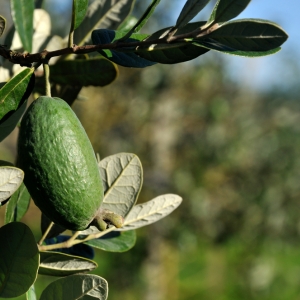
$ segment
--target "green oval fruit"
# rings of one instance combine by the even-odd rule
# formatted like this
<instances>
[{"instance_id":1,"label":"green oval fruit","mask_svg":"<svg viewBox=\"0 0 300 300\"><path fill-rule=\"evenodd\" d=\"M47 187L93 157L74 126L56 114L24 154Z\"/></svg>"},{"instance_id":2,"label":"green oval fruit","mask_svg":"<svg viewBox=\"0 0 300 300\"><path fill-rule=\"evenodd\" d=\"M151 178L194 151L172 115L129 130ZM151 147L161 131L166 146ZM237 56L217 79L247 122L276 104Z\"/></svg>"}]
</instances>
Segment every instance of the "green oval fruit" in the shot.
<instances>
[{"instance_id":1,"label":"green oval fruit","mask_svg":"<svg viewBox=\"0 0 300 300\"><path fill-rule=\"evenodd\" d=\"M18 143L18 165L25 173L24 182L35 203L46 216L55 223L71 230L85 230L95 217L103 200L103 186L95 155L92 146L84 129L75 114L67 103L61 99L42 96L33 102L22 119Z\"/></svg>"}]
</instances>

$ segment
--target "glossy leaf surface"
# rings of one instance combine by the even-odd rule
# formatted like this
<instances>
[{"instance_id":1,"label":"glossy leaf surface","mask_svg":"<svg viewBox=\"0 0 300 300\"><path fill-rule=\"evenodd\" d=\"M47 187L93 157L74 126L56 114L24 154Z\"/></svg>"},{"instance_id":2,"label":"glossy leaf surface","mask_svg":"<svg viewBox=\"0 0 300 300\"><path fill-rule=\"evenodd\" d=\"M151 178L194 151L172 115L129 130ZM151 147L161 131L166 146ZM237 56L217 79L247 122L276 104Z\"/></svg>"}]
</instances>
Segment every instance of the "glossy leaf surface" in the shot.
<instances>
[{"instance_id":1,"label":"glossy leaf surface","mask_svg":"<svg viewBox=\"0 0 300 300\"><path fill-rule=\"evenodd\" d=\"M29 96L33 89L35 80L33 68L27 68L15 76L4 85L0 90L0 97L1 101L0 108L0 141L7 137L13 130L16 126L20 119L26 108L27 100Z\"/></svg>"},{"instance_id":2,"label":"glossy leaf surface","mask_svg":"<svg viewBox=\"0 0 300 300\"><path fill-rule=\"evenodd\" d=\"M95 275L82 275L71 275L57 280L48 285L41 295L40 300L50 300L57 299L78 300L76 299L85 300L93 300L91 299L105 300L107 299L108 291L108 285L107 281L99 276Z\"/></svg>"},{"instance_id":3,"label":"glossy leaf surface","mask_svg":"<svg viewBox=\"0 0 300 300\"><path fill-rule=\"evenodd\" d=\"M39 263L39 254L35 239L31 231L27 225L17 222L12 222L0 228L0 238L1 242L0 253L1 260L0 261L0 297L7 298L11 298L19 296L25 293L32 285L36 279Z\"/></svg>"},{"instance_id":4,"label":"glossy leaf surface","mask_svg":"<svg viewBox=\"0 0 300 300\"><path fill-rule=\"evenodd\" d=\"M135 245L136 239L136 234L134 230L131 231L123 232L122 233L115 231L112 232L107 234L100 238L91 240L84 243L91 246L105 251L114 252L124 252L129 250Z\"/></svg>"},{"instance_id":5,"label":"glossy leaf surface","mask_svg":"<svg viewBox=\"0 0 300 300\"><path fill-rule=\"evenodd\" d=\"M5 219L5 224L15 221L20 221L27 211L29 207L31 197L24 183L23 182L16 192L12 195L10 200L6 206Z\"/></svg>"},{"instance_id":6,"label":"glossy leaf surface","mask_svg":"<svg viewBox=\"0 0 300 300\"><path fill-rule=\"evenodd\" d=\"M31 92L33 87L31 83L31 79L34 75L33 76L34 68L26 68L20 73L15 76L2 87L0 91L0 97L1 101L0 108L0 120L4 119L3 118L8 112L17 110L20 105L26 100Z\"/></svg>"},{"instance_id":7,"label":"glossy leaf surface","mask_svg":"<svg viewBox=\"0 0 300 300\"><path fill-rule=\"evenodd\" d=\"M15 27L18 33L23 45L25 51L30 52L32 52L32 47L33 25L33 20L34 4L34 0L11 0L11 12Z\"/></svg>"},{"instance_id":8,"label":"glossy leaf surface","mask_svg":"<svg viewBox=\"0 0 300 300\"><path fill-rule=\"evenodd\" d=\"M85 60L84 59L68 60L61 61L50 67L51 72L51 81L62 85L83 86L104 86L109 84L117 78L118 72L115 65L109 61L105 59L101 58Z\"/></svg>"},{"instance_id":9,"label":"glossy leaf surface","mask_svg":"<svg viewBox=\"0 0 300 300\"><path fill-rule=\"evenodd\" d=\"M101 208L110 210L124 217L126 216L134 205L136 201L142 186L143 176L143 172L141 163L139 159L135 154L125 153L120 153L115 155L109 156L100 161L99 166L104 188L104 199Z\"/></svg>"},{"instance_id":10,"label":"glossy leaf surface","mask_svg":"<svg viewBox=\"0 0 300 300\"><path fill-rule=\"evenodd\" d=\"M171 194L167 194L165 195L159 196L150 201L134 206L126 218L124 222L124 226L116 230L122 231L136 229L153 223L163 218L169 214L179 206L183 199L179 196Z\"/></svg>"},{"instance_id":11,"label":"glossy leaf surface","mask_svg":"<svg viewBox=\"0 0 300 300\"><path fill-rule=\"evenodd\" d=\"M215 42L231 49L243 51L268 51L279 47L286 41L288 37L286 33L276 24L269 21L262 20L256 19L245 19L241 20L233 21L224 24L216 30L209 34L204 37L204 40L208 39L208 41L212 40Z\"/></svg>"},{"instance_id":12,"label":"glossy leaf surface","mask_svg":"<svg viewBox=\"0 0 300 300\"><path fill-rule=\"evenodd\" d=\"M61 276L59 277L68 276L74 274L86 272L93 270L97 268L97 264L93 261L77 256L70 255L52 251L50 252L40 252L40 261L39 274L45 275L56 276Z\"/></svg>"}]
</instances>

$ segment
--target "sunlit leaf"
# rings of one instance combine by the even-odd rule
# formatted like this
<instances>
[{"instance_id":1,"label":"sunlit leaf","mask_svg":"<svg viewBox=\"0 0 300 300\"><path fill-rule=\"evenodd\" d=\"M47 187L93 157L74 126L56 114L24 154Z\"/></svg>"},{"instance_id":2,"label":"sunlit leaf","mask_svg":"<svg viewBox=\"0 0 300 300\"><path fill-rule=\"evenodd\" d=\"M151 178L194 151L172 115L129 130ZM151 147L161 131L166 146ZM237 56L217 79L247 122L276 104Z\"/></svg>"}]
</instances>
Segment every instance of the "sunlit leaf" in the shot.
<instances>
[{"instance_id":1,"label":"sunlit leaf","mask_svg":"<svg viewBox=\"0 0 300 300\"><path fill-rule=\"evenodd\" d=\"M20 221L27 211L29 207L31 197L24 183L23 182L16 192L12 195L10 200L6 206L5 219L5 224L15 221Z\"/></svg>"},{"instance_id":2,"label":"sunlit leaf","mask_svg":"<svg viewBox=\"0 0 300 300\"><path fill-rule=\"evenodd\" d=\"M123 227L116 230L123 231L135 229L148 225L157 221L163 218L169 214L174 210L180 205L182 201L182 197L172 194L162 195L157 197L150 201L134 206L133 208L125 219Z\"/></svg>"},{"instance_id":3,"label":"sunlit leaf","mask_svg":"<svg viewBox=\"0 0 300 300\"><path fill-rule=\"evenodd\" d=\"M124 217L129 213L136 201L142 186L143 176L142 166L140 160L135 154L125 153L121 153L115 155L109 156L99 162L99 167L103 182L104 188L104 199L101 208L110 210Z\"/></svg>"},{"instance_id":4,"label":"sunlit leaf","mask_svg":"<svg viewBox=\"0 0 300 300\"><path fill-rule=\"evenodd\" d=\"M62 85L83 86L87 86L91 85L96 86L104 86L109 84L117 78L118 72L116 66L112 63L106 59L102 58L97 58L95 59L84 60L82 59L70 60L66 60L60 61L50 67L51 81Z\"/></svg>"},{"instance_id":5,"label":"sunlit leaf","mask_svg":"<svg viewBox=\"0 0 300 300\"><path fill-rule=\"evenodd\" d=\"M184 26L191 20L207 5L210 0L187 0L178 18L176 23L176 27L182 27Z\"/></svg>"},{"instance_id":6,"label":"sunlit leaf","mask_svg":"<svg viewBox=\"0 0 300 300\"><path fill-rule=\"evenodd\" d=\"M27 100L29 96L33 89L35 80L33 68L26 68L20 73L15 76L4 85L0 90L0 142L11 133L16 126L20 119L26 108Z\"/></svg>"},{"instance_id":7,"label":"sunlit leaf","mask_svg":"<svg viewBox=\"0 0 300 300\"><path fill-rule=\"evenodd\" d=\"M34 0L11 0L11 12L14 23L15 26L21 40L24 48L27 52L31 52L32 50L33 25Z\"/></svg>"},{"instance_id":8,"label":"sunlit leaf","mask_svg":"<svg viewBox=\"0 0 300 300\"><path fill-rule=\"evenodd\" d=\"M115 50L99 50L97 51L108 59L117 64L126 67L142 68L156 64L153 62L140 57L134 53L134 48L133 46L131 52L120 52L125 49L120 49L119 51ZM108 44L119 38L123 36L123 34L116 31L103 29L93 31L92 38L94 44ZM148 35L133 34L132 37L124 41L124 42L128 43L133 42L138 42L144 39ZM126 50L130 50L128 46Z\"/></svg>"},{"instance_id":9,"label":"sunlit leaf","mask_svg":"<svg viewBox=\"0 0 300 300\"><path fill-rule=\"evenodd\" d=\"M28 226L22 223L14 222L6 225L0 228L0 238L1 242L0 253L1 260L0 261L0 297L9 298L17 297L27 292L34 282L35 282L38 270L39 262L39 255L37 245L34 237Z\"/></svg>"},{"instance_id":10,"label":"sunlit leaf","mask_svg":"<svg viewBox=\"0 0 300 300\"><path fill-rule=\"evenodd\" d=\"M45 300L62 299L75 300L79 299L84 300L93 300L91 299L105 300L107 299L108 291L108 285L107 281L99 276L95 275L71 275L64 278L59 279L55 281L48 285L44 291L43 291L39 300Z\"/></svg>"},{"instance_id":11,"label":"sunlit leaf","mask_svg":"<svg viewBox=\"0 0 300 300\"><path fill-rule=\"evenodd\" d=\"M207 23L220 23L225 22L232 19L236 17L247 7L251 0L218 0L218 1L214 7L214 8Z\"/></svg>"},{"instance_id":12,"label":"sunlit leaf","mask_svg":"<svg viewBox=\"0 0 300 300\"><path fill-rule=\"evenodd\" d=\"M24 172L20 169L15 167L5 166L7 167L0 167L0 203L8 198L19 188L23 181L24 176Z\"/></svg>"},{"instance_id":13,"label":"sunlit leaf","mask_svg":"<svg viewBox=\"0 0 300 300\"><path fill-rule=\"evenodd\" d=\"M8 112L17 110L17 109L28 97L33 89L33 85L30 78L34 77L34 68L26 68L20 73L15 76L2 87L0 91L0 121Z\"/></svg>"},{"instance_id":14,"label":"sunlit leaf","mask_svg":"<svg viewBox=\"0 0 300 300\"><path fill-rule=\"evenodd\" d=\"M93 270L97 267L97 263L93 261L77 256L70 255L52 251L50 252L40 252L40 259L39 274L45 275L56 276L68 276L74 274L86 272Z\"/></svg>"},{"instance_id":15,"label":"sunlit leaf","mask_svg":"<svg viewBox=\"0 0 300 300\"><path fill-rule=\"evenodd\" d=\"M128 231L120 233L121 232L114 231L103 236L103 237L85 242L85 244L92 246L92 247L111 252L124 252L129 250L135 245L136 239L136 234L134 230L130 231ZM96 227L95 230L97 230Z\"/></svg>"},{"instance_id":16,"label":"sunlit leaf","mask_svg":"<svg viewBox=\"0 0 300 300\"><path fill-rule=\"evenodd\" d=\"M5 29L6 21L6 19L4 17L0 15L0 37L1 37Z\"/></svg>"},{"instance_id":17,"label":"sunlit leaf","mask_svg":"<svg viewBox=\"0 0 300 300\"><path fill-rule=\"evenodd\" d=\"M72 14L71 27L70 32L74 31L81 23L85 17L87 11L88 5L88 0L73 0Z\"/></svg>"},{"instance_id":18,"label":"sunlit leaf","mask_svg":"<svg viewBox=\"0 0 300 300\"><path fill-rule=\"evenodd\" d=\"M74 42L78 45L83 45L91 40L91 34L93 30L99 28L104 29L108 28L112 30L113 29L117 29L120 24L124 21L131 11L135 0L117 0L113 1L99 0L93 2L89 5L88 10L84 19L80 27L77 28L74 35Z\"/></svg>"},{"instance_id":19,"label":"sunlit leaf","mask_svg":"<svg viewBox=\"0 0 300 300\"><path fill-rule=\"evenodd\" d=\"M256 19L245 19L233 21L226 23L214 31L198 40L210 41L215 42L231 49L242 51L268 51L279 47L286 41L288 37L286 33L276 24L269 21L262 20Z\"/></svg>"}]
</instances>

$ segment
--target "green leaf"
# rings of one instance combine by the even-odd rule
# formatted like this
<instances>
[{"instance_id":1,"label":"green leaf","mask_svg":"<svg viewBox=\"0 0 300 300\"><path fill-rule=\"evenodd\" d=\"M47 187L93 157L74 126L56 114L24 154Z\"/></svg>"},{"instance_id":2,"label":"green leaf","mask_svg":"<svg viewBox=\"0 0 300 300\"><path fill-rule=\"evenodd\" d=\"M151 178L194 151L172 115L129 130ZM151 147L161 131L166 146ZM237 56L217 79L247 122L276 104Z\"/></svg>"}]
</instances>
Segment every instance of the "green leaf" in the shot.
<instances>
[{"instance_id":1,"label":"green leaf","mask_svg":"<svg viewBox=\"0 0 300 300\"><path fill-rule=\"evenodd\" d=\"M90 4L85 18L84 19L81 26L75 31L74 36L74 42L78 45L83 45L91 40L91 34L94 29L99 28L105 29L108 28L112 30L117 29L120 24L125 20L131 11L135 0L117 0L113 1L99 0L100 1L95 1Z\"/></svg>"},{"instance_id":2,"label":"green leaf","mask_svg":"<svg viewBox=\"0 0 300 300\"><path fill-rule=\"evenodd\" d=\"M278 48L286 41L288 37L286 33L276 24L269 21L262 20L256 19L244 19L229 22L224 24L214 31L200 39L201 40L212 42L223 45L229 49L239 50L240 51L267 51Z\"/></svg>"},{"instance_id":3,"label":"green leaf","mask_svg":"<svg viewBox=\"0 0 300 300\"><path fill-rule=\"evenodd\" d=\"M33 25L33 20L34 4L34 0L11 0L11 12L14 23L15 26L20 38L23 45L25 51L30 52L32 51L32 47Z\"/></svg>"},{"instance_id":4,"label":"green leaf","mask_svg":"<svg viewBox=\"0 0 300 300\"><path fill-rule=\"evenodd\" d=\"M160 30L148 37L145 41L153 41L153 45L146 45L137 47L136 52L138 55L148 60L164 64L173 64L188 61L194 59L199 56L204 54L210 50L198 47L189 42L167 43L157 43L157 40L164 39L165 37L172 28L173 27L169 27ZM174 36L185 34L198 29L200 30L200 27L206 23L204 22L196 22L194 23L190 23L182 27L177 30Z\"/></svg>"},{"instance_id":5,"label":"green leaf","mask_svg":"<svg viewBox=\"0 0 300 300\"><path fill-rule=\"evenodd\" d=\"M99 167L103 182L104 190L104 199L101 208L110 210L124 217L127 215L134 205L141 190L143 178L143 172L141 163L139 159L135 154L125 153L120 153L115 155L109 156L99 162Z\"/></svg>"},{"instance_id":6,"label":"green leaf","mask_svg":"<svg viewBox=\"0 0 300 300\"><path fill-rule=\"evenodd\" d=\"M50 66L51 82L57 83L62 85L83 86L87 86L91 85L96 86L104 86L109 84L117 78L118 72L116 66L112 63L106 59L102 58L96 58L87 60L81 59L60 61L54 65Z\"/></svg>"},{"instance_id":7,"label":"green leaf","mask_svg":"<svg viewBox=\"0 0 300 300\"><path fill-rule=\"evenodd\" d=\"M198 46L202 48L204 47L208 49L220 52L227 54L245 57L251 57L249 58L268 56L268 55L272 55L280 51L281 49L280 47L267 51L241 51L233 49L226 47L223 45L213 42L207 42L200 41L193 43L193 44Z\"/></svg>"},{"instance_id":8,"label":"green leaf","mask_svg":"<svg viewBox=\"0 0 300 300\"><path fill-rule=\"evenodd\" d=\"M108 59L117 64L125 67L129 67L142 68L153 65L154 63L150 61L144 59L140 57L134 53L134 47L131 49L128 47L124 50L129 52L123 53L124 49L108 50L99 50L97 51ZM109 44L112 42L117 40L124 35L123 33L116 31L104 29L93 30L92 37L93 43L98 44ZM147 35L138 34L134 34L129 38L123 42L130 43L138 42L144 39Z\"/></svg>"},{"instance_id":9,"label":"green leaf","mask_svg":"<svg viewBox=\"0 0 300 300\"><path fill-rule=\"evenodd\" d=\"M120 40L125 40L129 38L134 33L136 33L140 31L142 27L146 24L148 20L153 13L157 5L159 4L160 0L152 0L151 4L148 7L142 16L137 22Z\"/></svg>"},{"instance_id":10,"label":"green leaf","mask_svg":"<svg viewBox=\"0 0 300 300\"><path fill-rule=\"evenodd\" d=\"M38 273L42 275L57 276L67 276L79 273L87 272L93 270L98 267L97 263L91 260L77 256L55 252L40 252L40 264Z\"/></svg>"},{"instance_id":11,"label":"green leaf","mask_svg":"<svg viewBox=\"0 0 300 300\"><path fill-rule=\"evenodd\" d=\"M7 166L3 167L0 167L0 203L7 199L19 188L23 181L24 176L24 172L20 169L15 167Z\"/></svg>"},{"instance_id":12,"label":"green leaf","mask_svg":"<svg viewBox=\"0 0 300 300\"><path fill-rule=\"evenodd\" d=\"M24 183L22 183L20 187L18 189L12 196L10 200L6 206L5 219L5 224L16 221L20 221L27 211L29 207L31 197Z\"/></svg>"},{"instance_id":13,"label":"green leaf","mask_svg":"<svg viewBox=\"0 0 300 300\"><path fill-rule=\"evenodd\" d=\"M70 32L72 32L81 24L85 17L88 7L88 0L73 0L72 15L71 25Z\"/></svg>"},{"instance_id":14,"label":"green leaf","mask_svg":"<svg viewBox=\"0 0 300 300\"><path fill-rule=\"evenodd\" d=\"M85 244L92 246L92 247L106 251L113 252L124 252L129 250L135 245L136 239L136 234L134 230L130 230L132 231L120 232L114 231L103 236L103 237L85 242Z\"/></svg>"},{"instance_id":15,"label":"green leaf","mask_svg":"<svg viewBox=\"0 0 300 300\"><path fill-rule=\"evenodd\" d=\"M175 26L179 28L184 26L191 20L207 5L210 0L187 0L178 18Z\"/></svg>"},{"instance_id":16,"label":"green leaf","mask_svg":"<svg viewBox=\"0 0 300 300\"><path fill-rule=\"evenodd\" d=\"M122 32L126 32L128 31L137 23L138 19L136 17L132 16L128 16L120 25L117 29L118 29L118 31Z\"/></svg>"},{"instance_id":17,"label":"green leaf","mask_svg":"<svg viewBox=\"0 0 300 300\"><path fill-rule=\"evenodd\" d=\"M0 253L1 260L0 261L0 297L9 298L17 297L25 293L32 285L35 282L38 270L39 262L39 255L37 245L34 237L28 226L22 223L14 222L6 225L0 228L0 238L1 242Z\"/></svg>"},{"instance_id":18,"label":"green leaf","mask_svg":"<svg viewBox=\"0 0 300 300\"><path fill-rule=\"evenodd\" d=\"M133 208L125 219L123 227L116 230L121 231L132 230L154 223L168 215L180 205L182 201L182 197L172 194L168 194L159 196L150 201L137 205Z\"/></svg>"},{"instance_id":19,"label":"green leaf","mask_svg":"<svg viewBox=\"0 0 300 300\"><path fill-rule=\"evenodd\" d=\"M174 64L192 60L203 54L207 53L209 50L205 48L196 47L196 46L190 43L180 43L179 45L171 44L164 44L156 45L152 48L149 48L146 50L139 47L136 53L140 56L150 61L151 61L163 64Z\"/></svg>"},{"instance_id":20,"label":"green leaf","mask_svg":"<svg viewBox=\"0 0 300 300\"><path fill-rule=\"evenodd\" d=\"M39 300L49 300L58 299L65 300L63 299L72 300L78 300L76 299L85 300L93 300L91 299L105 300L107 299L108 291L108 285L107 281L99 276L95 275L70 275L70 276L63 278L57 280L48 285L44 291L43 291Z\"/></svg>"},{"instance_id":21,"label":"green leaf","mask_svg":"<svg viewBox=\"0 0 300 300\"><path fill-rule=\"evenodd\" d=\"M218 1L214 7L209 19L208 24L214 23L220 23L225 22L236 17L247 7L251 0L218 0Z\"/></svg>"},{"instance_id":22,"label":"green leaf","mask_svg":"<svg viewBox=\"0 0 300 300\"><path fill-rule=\"evenodd\" d=\"M28 291L26 293L26 300L37 300L37 299L34 286L33 284Z\"/></svg>"},{"instance_id":23,"label":"green leaf","mask_svg":"<svg viewBox=\"0 0 300 300\"><path fill-rule=\"evenodd\" d=\"M34 68L27 68L15 76L2 87L0 91L0 120L4 119L3 118L8 112L17 110L29 96L33 88L33 83L32 77L34 77Z\"/></svg>"},{"instance_id":24,"label":"green leaf","mask_svg":"<svg viewBox=\"0 0 300 300\"><path fill-rule=\"evenodd\" d=\"M5 118L5 119L0 120L0 142L8 136L14 129L17 125L21 117L25 111L26 109L27 103L27 99L25 99L25 101L18 107L16 111L12 111L7 114ZM0 92L1 94L1 90Z\"/></svg>"},{"instance_id":25,"label":"green leaf","mask_svg":"<svg viewBox=\"0 0 300 300\"><path fill-rule=\"evenodd\" d=\"M6 21L6 19L4 17L0 15L0 37L1 37L5 29Z\"/></svg>"},{"instance_id":26,"label":"green leaf","mask_svg":"<svg viewBox=\"0 0 300 300\"><path fill-rule=\"evenodd\" d=\"M0 141L7 137L14 129L18 123L22 115L26 109L27 100L33 89L35 81L34 70L33 68L26 68L17 75L8 81L0 90Z\"/></svg>"}]
</instances>

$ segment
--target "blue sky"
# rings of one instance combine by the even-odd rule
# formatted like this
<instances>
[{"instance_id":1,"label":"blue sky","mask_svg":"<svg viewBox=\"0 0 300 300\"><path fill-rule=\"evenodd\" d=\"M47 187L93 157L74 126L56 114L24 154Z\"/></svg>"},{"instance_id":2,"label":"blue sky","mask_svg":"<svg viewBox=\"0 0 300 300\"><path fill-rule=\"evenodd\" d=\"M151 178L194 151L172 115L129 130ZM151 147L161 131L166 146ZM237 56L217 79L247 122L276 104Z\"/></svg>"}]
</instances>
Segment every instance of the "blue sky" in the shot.
<instances>
[{"instance_id":1,"label":"blue sky","mask_svg":"<svg viewBox=\"0 0 300 300\"><path fill-rule=\"evenodd\" d=\"M298 84L295 74L300 76L300 35L298 22L300 13L300 0L252 0L249 5L236 19L247 18L257 18L269 20L277 23L288 33L289 38L283 46L281 51L275 55L259 58L248 58L226 55L225 59L228 67L228 71L235 80L243 83L251 88L268 89L275 87L287 89ZM177 0L177 11L174 11L174 21L179 13L185 2L184 0ZM198 15L195 19L201 20L205 20L210 13L211 7L210 10L205 10ZM211 3L214 4L217 0L212 0Z\"/></svg>"},{"instance_id":2,"label":"blue sky","mask_svg":"<svg viewBox=\"0 0 300 300\"><path fill-rule=\"evenodd\" d=\"M257 59L250 59L230 57L230 63L233 67L239 64L243 68L248 68L255 73L256 76L248 75L248 79L253 80L253 84L248 82L249 85L257 86L263 88L274 85L278 87L287 88L287 82L291 82L291 85L296 84L300 80L295 79L295 72L299 75L300 63L299 65L300 51L300 36L298 23L300 11L300 0L288 0L284 1L274 0L252 0L247 8L238 18L247 18L252 17L266 19L276 22L288 33L289 37L286 43L282 46L282 50L278 53L274 55ZM296 57L295 62L290 59L294 57Z\"/></svg>"}]
</instances>

